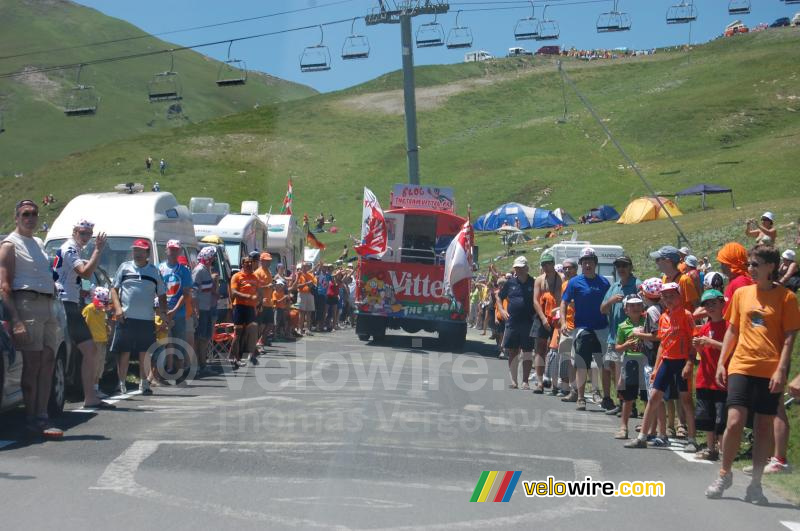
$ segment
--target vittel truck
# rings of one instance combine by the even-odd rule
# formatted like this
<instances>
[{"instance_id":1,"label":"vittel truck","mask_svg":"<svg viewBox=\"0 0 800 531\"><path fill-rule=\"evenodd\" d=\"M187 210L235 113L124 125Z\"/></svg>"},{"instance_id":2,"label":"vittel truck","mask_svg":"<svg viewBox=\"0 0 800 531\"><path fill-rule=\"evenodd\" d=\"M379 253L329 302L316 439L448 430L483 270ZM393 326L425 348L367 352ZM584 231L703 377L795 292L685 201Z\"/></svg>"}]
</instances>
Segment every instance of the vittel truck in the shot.
<instances>
[{"instance_id":1,"label":"vittel truck","mask_svg":"<svg viewBox=\"0 0 800 531\"><path fill-rule=\"evenodd\" d=\"M444 283L445 253L450 243L459 232L466 220L455 213L452 189L409 185L395 185L391 201L391 209L384 213L387 229L387 250L382 257L369 256L359 258L356 277L356 333L361 341L383 339L388 328L414 333L421 331L438 332L439 339L455 350L462 347L466 338L468 307L469 279L454 284L453 295L446 293Z\"/></svg>"}]
</instances>

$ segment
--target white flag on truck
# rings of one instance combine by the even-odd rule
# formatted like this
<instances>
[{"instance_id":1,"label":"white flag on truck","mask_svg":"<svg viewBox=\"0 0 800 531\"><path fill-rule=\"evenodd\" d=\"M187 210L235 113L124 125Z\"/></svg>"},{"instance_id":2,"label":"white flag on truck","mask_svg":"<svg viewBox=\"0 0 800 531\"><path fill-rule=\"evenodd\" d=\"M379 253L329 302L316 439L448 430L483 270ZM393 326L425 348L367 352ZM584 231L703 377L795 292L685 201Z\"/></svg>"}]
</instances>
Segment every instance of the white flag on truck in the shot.
<instances>
[{"instance_id":1,"label":"white flag on truck","mask_svg":"<svg viewBox=\"0 0 800 531\"><path fill-rule=\"evenodd\" d=\"M473 231L469 217L460 230L460 231L448 246L445 257L444 279L445 291L448 293L453 293L453 286L460 281L472 277L472 252L474 237Z\"/></svg>"},{"instance_id":2,"label":"white flag on truck","mask_svg":"<svg viewBox=\"0 0 800 531\"><path fill-rule=\"evenodd\" d=\"M387 230L384 215L377 198L372 191L365 187L363 204L362 223L361 241L359 245L354 246L355 252L361 256L368 255L381 255L387 251Z\"/></svg>"}]
</instances>

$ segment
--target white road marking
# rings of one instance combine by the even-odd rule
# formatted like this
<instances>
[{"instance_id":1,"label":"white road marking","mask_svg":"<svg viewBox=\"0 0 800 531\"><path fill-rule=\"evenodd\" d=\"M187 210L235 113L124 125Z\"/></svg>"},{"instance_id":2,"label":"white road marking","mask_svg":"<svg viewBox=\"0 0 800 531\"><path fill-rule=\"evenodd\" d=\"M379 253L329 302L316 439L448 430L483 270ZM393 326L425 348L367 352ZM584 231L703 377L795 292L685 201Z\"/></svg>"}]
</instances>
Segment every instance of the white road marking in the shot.
<instances>
[{"instance_id":1,"label":"white road marking","mask_svg":"<svg viewBox=\"0 0 800 531\"><path fill-rule=\"evenodd\" d=\"M303 518L281 516L272 512L268 514L205 502L201 503L191 499L153 490L136 482L136 473L142 463L156 452L160 445L206 445L229 449L237 446L246 448L263 447L273 452L279 447L301 447L341 448L344 444L336 442L220 441L142 440L134 442L129 448L107 466L93 490L105 490L178 508L209 512L223 518L232 518L249 521L262 521L289 527L342 529L342 526ZM558 518L563 519L579 513L603 511L601 498L587 498L581 505L571 504L561 507L498 518L398 527L393 529L413 531L425 529L480 529L535 521L539 523ZM592 460L479 450L436 448L359 444L360 451L367 449L388 451L393 450L416 450L421 452L414 457L424 456L427 450L462 458L471 453L472 461L490 456L504 462L509 458L566 462L572 464L576 480L587 476L600 477L602 471L600 463ZM370 499L369 503L383 509L386 503L397 503L396 499L390 500L380 500ZM394 483L394 487L414 488L417 483L401 484ZM451 486L443 485L444 489L451 490Z\"/></svg>"},{"instance_id":2,"label":"white road marking","mask_svg":"<svg viewBox=\"0 0 800 531\"><path fill-rule=\"evenodd\" d=\"M800 522L786 521L780 521L781 524L786 527L792 531L800 531Z\"/></svg>"}]
</instances>

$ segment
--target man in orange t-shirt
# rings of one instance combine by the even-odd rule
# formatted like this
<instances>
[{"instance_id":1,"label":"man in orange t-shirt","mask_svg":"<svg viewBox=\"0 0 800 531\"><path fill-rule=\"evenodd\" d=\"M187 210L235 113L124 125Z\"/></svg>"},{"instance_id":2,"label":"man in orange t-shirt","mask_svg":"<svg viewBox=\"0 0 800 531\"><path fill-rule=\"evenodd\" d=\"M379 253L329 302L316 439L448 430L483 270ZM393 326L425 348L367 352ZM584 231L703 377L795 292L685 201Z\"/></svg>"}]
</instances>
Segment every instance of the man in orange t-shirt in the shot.
<instances>
[{"instance_id":1,"label":"man in orange t-shirt","mask_svg":"<svg viewBox=\"0 0 800 531\"><path fill-rule=\"evenodd\" d=\"M680 403L684 410L688 427L688 437L684 452L694 453L698 450L695 438L695 427L694 408L688 382L692 378L695 350L692 341L695 329L692 314L684 307L679 285L673 281L663 285L661 289L662 302L666 308L659 319L658 336L660 345L654 370L651 395L646 407L641 430L639 436L625 445L626 448L647 448L647 436L655 424L658 410L668 389L672 386L678 389ZM665 439L667 434L658 434Z\"/></svg>"},{"instance_id":2,"label":"man in orange t-shirt","mask_svg":"<svg viewBox=\"0 0 800 531\"><path fill-rule=\"evenodd\" d=\"M302 269L297 275L295 286L298 291L298 308L300 312L300 334L313 335L311 329L313 317L315 310L315 293L316 279L310 270L311 264L307 262L302 265Z\"/></svg>"},{"instance_id":3,"label":"man in orange t-shirt","mask_svg":"<svg viewBox=\"0 0 800 531\"><path fill-rule=\"evenodd\" d=\"M259 299L258 279L253 272L253 263L249 257L244 257L241 263L241 270L231 278L230 289L233 306L233 320L235 328L235 338L231 351L233 367L238 369L242 356L242 352L249 353L248 360L253 366L258 364L255 353L255 337L257 333L256 316L256 309Z\"/></svg>"},{"instance_id":4,"label":"man in orange t-shirt","mask_svg":"<svg viewBox=\"0 0 800 531\"><path fill-rule=\"evenodd\" d=\"M257 318L258 326L258 341L257 346L271 346L271 341L274 334L275 317L274 316L272 296L273 294L273 277L269 269L272 259L271 253L266 252L261 252L259 258L259 263L260 267L253 272L258 280L258 285L261 297L260 304L261 308Z\"/></svg>"},{"instance_id":5,"label":"man in orange t-shirt","mask_svg":"<svg viewBox=\"0 0 800 531\"><path fill-rule=\"evenodd\" d=\"M729 326L724 337L720 359L717 369L717 384L727 389L728 420L723 440L722 463L718 478L705 490L707 498L721 498L723 491L732 485L732 464L740 443L744 426L750 413L754 413L753 429L755 442L753 448L753 466L751 482L746 491L745 501L762 505L768 503L761 486L761 478L774 442L773 424L779 412L783 412L781 398L787 380L790 360L797 332L800 328L800 312L795 294L775 282L781 258L778 250L771 246L757 245L749 254L748 271L755 284L742 287L735 291L725 314Z\"/></svg>"}]
</instances>

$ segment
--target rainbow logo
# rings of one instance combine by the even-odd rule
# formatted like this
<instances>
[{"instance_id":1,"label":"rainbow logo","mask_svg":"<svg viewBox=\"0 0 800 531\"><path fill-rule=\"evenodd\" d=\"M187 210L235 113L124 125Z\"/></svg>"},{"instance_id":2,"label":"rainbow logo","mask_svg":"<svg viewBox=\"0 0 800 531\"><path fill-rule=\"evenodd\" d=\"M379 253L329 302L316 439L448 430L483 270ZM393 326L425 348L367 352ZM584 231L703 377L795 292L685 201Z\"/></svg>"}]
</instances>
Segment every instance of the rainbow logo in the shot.
<instances>
[{"instance_id":1,"label":"rainbow logo","mask_svg":"<svg viewBox=\"0 0 800 531\"><path fill-rule=\"evenodd\" d=\"M478 482L471 498L469 502L509 502L521 475L521 471L483 471Z\"/></svg>"}]
</instances>

